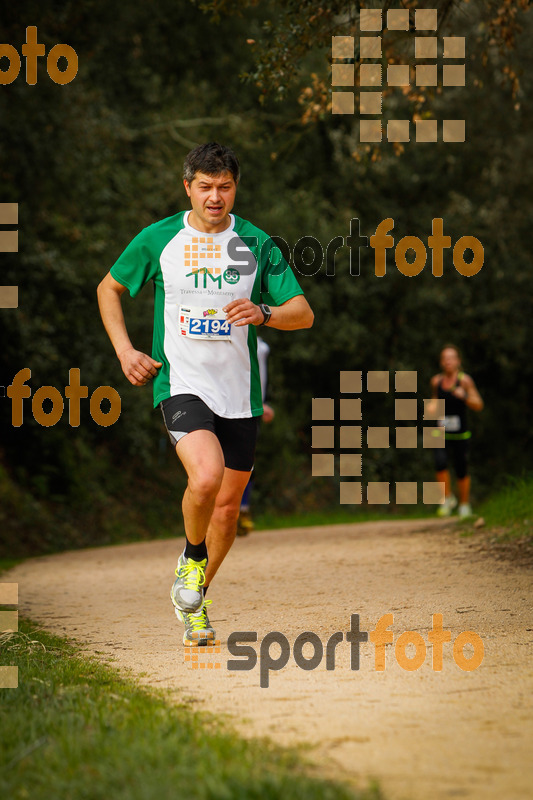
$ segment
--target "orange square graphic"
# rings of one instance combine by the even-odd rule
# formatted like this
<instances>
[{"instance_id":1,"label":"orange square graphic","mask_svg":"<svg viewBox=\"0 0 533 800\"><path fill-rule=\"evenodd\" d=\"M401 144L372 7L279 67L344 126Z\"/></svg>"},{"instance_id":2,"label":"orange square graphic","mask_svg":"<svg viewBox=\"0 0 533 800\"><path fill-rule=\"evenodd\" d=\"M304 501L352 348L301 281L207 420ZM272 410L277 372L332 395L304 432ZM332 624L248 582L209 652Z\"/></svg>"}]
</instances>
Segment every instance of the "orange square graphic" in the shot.
<instances>
[{"instance_id":1,"label":"orange square graphic","mask_svg":"<svg viewBox=\"0 0 533 800\"><path fill-rule=\"evenodd\" d=\"M334 447L334 438L335 430L334 426L312 426L312 448L331 449Z\"/></svg>"},{"instance_id":2,"label":"orange square graphic","mask_svg":"<svg viewBox=\"0 0 533 800\"><path fill-rule=\"evenodd\" d=\"M18 308L19 303L18 288L17 284L10 286L0 286L0 308Z\"/></svg>"},{"instance_id":3,"label":"orange square graphic","mask_svg":"<svg viewBox=\"0 0 533 800\"><path fill-rule=\"evenodd\" d=\"M354 76L354 64L344 64L332 64L332 86L354 86L355 79Z\"/></svg>"},{"instance_id":4,"label":"orange square graphic","mask_svg":"<svg viewBox=\"0 0 533 800\"><path fill-rule=\"evenodd\" d=\"M346 399L342 398L340 401L340 420L361 420L362 416L361 399L357 398L351 399Z\"/></svg>"},{"instance_id":5,"label":"orange square graphic","mask_svg":"<svg viewBox=\"0 0 533 800\"><path fill-rule=\"evenodd\" d=\"M387 15L387 26L389 30L400 30L409 31L409 10L406 9L396 10L388 10Z\"/></svg>"},{"instance_id":6,"label":"orange square graphic","mask_svg":"<svg viewBox=\"0 0 533 800\"><path fill-rule=\"evenodd\" d=\"M362 475L362 454L340 454L339 469L340 476L349 477L358 477Z\"/></svg>"},{"instance_id":7,"label":"orange square graphic","mask_svg":"<svg viewBox=\"0 0 533 800\"><path fill-rule=\"evenodd\" d=\"M436 86L438 82L437 69L437 64L433 65L417 65L415 69L416 71L416 86Z\"/></svg>"},{"instance_id":8,"label":"orange square graphic","mask_svg":"<svg viewBox=\"0 0 533 800\"><path fill-rule=\"evenodd\" d=\"M415 37L415 58L419 59L424 58L433 59L437 59L437 37L427 37Z\"/></svg>"},{"instance_id":9,"label":"orange square graphic","mask_svg":"<svg viewBox=\"0 0 533 800\"><path fill-rule=\"evenodd\" d=\"M396 504L417 504L417 482L396 482Z\"/></svg>"},{"instance_id":10,"label":"orange square graphic","mask_svg":"<svg viewBox=\"0 0 533 800\"><path fill-rule=\"evenodd\" d=\"M443 54L444 58L465 58L465 37L443 37L443 41L444 49Z\"/></svg>"},{"instance_id":11,"label":"orange square graphic","mask_svg":"<svg viewBox=\"0 0 533 800\"><path fill-rule=\"evenodd\" d=\"M389 120L387 124L387 140L390 142L406 142L410 141L410 120Z\"/></svg>"},{"instance_id":12,"label":"orange square graphic","mask_svg":"<svg viewBox=\"0 0 533 800\"><path fill-rule=\"evenodd\" d=\"M382 42L381 37L375 36L370 37L361 37L360 42L360 58L380 58L382 53Z\"/></svg>"},{"instance_id":13,"label":"orange square graphic","mask_svg":"<svg viewBox=\"0 0 533 800\"><path fill-rule=\"evenodd\" d=\"M341 481L340 484L340 504L362 504L362 486L361 482Z\"/></svg>"},{"instance_id":14,"label":"orange square graphic","mask_svg":"<svg viewBox=\"0 0 533 800\"><path fill-rule=\"evenodd\" d=\"M340 448L353 448L357 449L362 447L362 426L340 426Z\"/></svg>"},{"instance_id":15,"label":"orange square graphic","mask_svg":"<svg viewBox=\"0 0 533 800\"><path fill-rule=\"evenodd\" d=\"M424 420L437 419L442 419L445 415L445 399L434 399L424 399L424 414L423 416ZM434 410L432 414L429 413L434 405Z\"/></svg>"},{"instance_id":16,"label":"orange square graphic","mask_svg":"<svg viewBox=\"0 0 533 800\"><path fill-rule=\"evenodd\" d=\"M0 203L0 224L5 225L18 225L18 203Z\"/></svg>"},{"instance_id":17,"label":"orange square graphic","mask_svg":"<svg viewBox=\"0 0 533 800\"><path fill-rule=\"evenodd\" d=\"M418 142L437 142L437 120L415 120L416 140Z\"/></svg>"},{"instance_id":18,"label":"orange square graphic","mask_svg":"<svg viewBox=\"0 0 533 800\"><path fill-rule=\"evenodd\" d=\"M396 427L396 449L412 449L417 448L417 428L409 426L410 427Z\"/></svg>"},{"instance_id":19,"label":"orange square graphic","mask_svg":"<svg viewBox=\"0 0 533 800\"><path fill-rule=\"evenodd\" d=\"M380 120L360 120L360 142L380 142L382 139L382 128Z\"/></svg>"},{"instance_id":20,"label":"orange square graphic","mask_svg":"<svg viewBox=\"0 0 533 800\"><path fill-rule=\"evenodd\" d=\"M395 399L395 420L417 420L417 402L416 398L410 398L408 399Z\"/></svg>"},{"instance_id":21,"label":"orange square graphic","mask_svg":"<svg viewBox=\"0 0 533 800\"><path fill-rule=\"evenodd\" d=\"M361 64L360 69L360 86L365 86L374 87L381 86L382 80L382 69L380 64Z\"/></svg>"},{"instance_id":22,"label":"orange square graphic","mask_svg":"<svg viewBox=\"0 0 533 800\"><path fill-rule=\"evenodd\" d=\"M360 393L362 390L362 371L340 371L340 389L341 393Z\"/></svg>"},{"instance_id":23,"label":"orange square graphic","mask_svg":"<svg viewBox=\"0 0 533 800\"><path fill-rule=\"evenodd\" d=\"M389 371L382 371L374 370L367 372L367 391L372 392L389 392Z\"/></svg>"},{"instance_id":24,"label":"orange square graphic","mask_svg":"<svg viewBox=\"0 0 533 800\"><path fill-rule=\"evenodd\" d=\"M465 64L459 65L443 65L443 86L465 86L466 79L465 76Z\"/></svg>"},{"instance_id":25,"label":"orange square graphic","mask_svg":"<svg viewBox=\"0 0 533 800\"><path fill-rule=\"evenodd\" d=\"M360 113L365 114L380 115L382 112L382 92L368 92L360 91Z\"/></svg>"},{"instance_id":26,"label":"orange square graphic","mask_svg":"<svg viewBox=\"0 0 533 800\"><path fill-rule=\"evenodd\" d=\"M354 37L350 36L332 36L332 57L342 59L354 57Z\"/></svg>"},{"instance_id":27,"label":"orange square graphic","mask_svg":"<svg viewBox=\"0 0 533 800\"><path fill-rule=\"evenodd\" d=\"M437 9L419 9L415 11L415 28L418 30L437 30Z\"/></svg>"},{"instance_id":28,"label":"orange square graphic","mask_svg":"<svg viewBox=\"0 0 533 800\"><path fill-rule=\"evenodd\" d=\"M0 582L0 603L3 604L15 605L18 604L18 583Z\"/></svg>"},{"instance_id":29,"label":"orange square graphic","mask_svg":"<svg viewBox=\"0 0 533 800\"><path fill-rule=\"evenodd\" d=\"M402 392L417 393L417 372L412 370L400 371L395 372L395 388L396 392Z\"/></svg>"},{"instance_id":30,"label":"orange square graphic","mask_svg":"<svg viewBox=\"0 0 533 800\"><path fill-rule=\"evenodd\" d=\"M379 9L360 9L360 18L359 23L361 31L376 31L382 29L382 11Z\"/></svg>"},{"instance_id":31,"label":"orange square graphic","mask_svg":"<svg viewBox=\"0 0 533 800\"><path fill-rule=\"evenodd\" d=\"M389 482L375 482L369 482L367 485L367 502L370 504L389 504Z\"/></svg>"},{"instance_id":32,"label":"orange square graphic","mask_svg":"<svg viewBox=\"0 0 533 800\"><path fill-rule=\"evenodd\" d=\"M445 484L442 482L423 482L423 504L439 504L443 502L444 496Z\"/></svg>"},{"instance_id":33,"label":"orange square graphic","mask_svg":"<svg viewBox=\"0 0 533 800\"><path fill-rule=\"evenodd\" d=\"M332 92L332 114L354 114L355 106L354 96L353 92Z\"/></svg>"},{"instance_id":34,"label":"orange square graphic","mask_svg":"<svg viewBox=\"0 0 533 800\"><path fill-rule=\"evenodd\" d=\"M423 429L423 448L430 449L445 448L445 443L444 428L440 427L425 426Z\"/></svg>"},{"instance_id":35,"label":"orange square graphic","mask_svg":"<svg viewBox=\"0 0 533 800\"><path fill-rule=\"evenodd\" d=\"M312 398L312 420L334 420L334 400L330 398Z\"/></svg>"},{"instance_id":36,"label":"orange square graphic","mask_svg":"<svg viewBox=\"0 0 533 800\"><path fill-rule=\"evenodd\" d=\"M455 120L445 119L443 122L443 141L448 142L465 142L465 120Z\"/></svg>"},{"instance_id":37,"label":"orange square graphic","mask_svg":"<svg viewBox=\"0 0 533 800\"><path fill-rule=\"evenodd\" d=\"M334 476L334 454L312 454L312 476Z\"/></svg>"}]
</instances>

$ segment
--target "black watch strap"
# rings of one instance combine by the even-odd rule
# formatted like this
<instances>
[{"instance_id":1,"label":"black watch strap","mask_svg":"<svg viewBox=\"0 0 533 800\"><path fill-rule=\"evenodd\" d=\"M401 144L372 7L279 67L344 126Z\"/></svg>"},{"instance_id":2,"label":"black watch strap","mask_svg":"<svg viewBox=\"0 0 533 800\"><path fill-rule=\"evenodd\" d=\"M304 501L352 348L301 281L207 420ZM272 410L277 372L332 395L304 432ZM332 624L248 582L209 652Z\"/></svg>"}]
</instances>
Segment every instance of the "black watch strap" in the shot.
<instances>
[{"instance_id":1,"label":"black watch strap","mask_svg":"<svg viewBox=\"0 0 533 800\"><path fill-rule=\"evenodd\" d=\"M271 309L268 305L264 304L259 304L259 308L260 308L264 318L262 323L259 324L262 325L266 325L269 321L271 317L272 313Z\"/></svg>"}]
</instances>

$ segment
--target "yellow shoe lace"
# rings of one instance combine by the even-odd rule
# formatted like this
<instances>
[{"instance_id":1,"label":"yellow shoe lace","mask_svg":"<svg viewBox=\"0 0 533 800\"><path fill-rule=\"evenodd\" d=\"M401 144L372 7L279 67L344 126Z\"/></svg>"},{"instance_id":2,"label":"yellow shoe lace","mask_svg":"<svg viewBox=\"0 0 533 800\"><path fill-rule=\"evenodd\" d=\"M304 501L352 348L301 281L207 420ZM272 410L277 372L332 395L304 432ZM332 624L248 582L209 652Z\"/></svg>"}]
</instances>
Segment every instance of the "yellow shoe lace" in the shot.
<instances>
[{"instance_id":1,"label":"yellow shoe lace","mask_svg":"<svg viewBox=\"0 0 533 800\"><path fill-rule=\"evenodd\" d=\"M195 631L204 629L209 623L206 607L212 604L212 600L211 599L205 600L203 606L198 612L188 614L189 627Z\"/></svg>"},{"instance_id":2,"label":"yellow shoe lace","mask_svg":"<svg viewBox=\"0 0 533 800\"><path fill-rule=\"evenodd\" d=\"M186 589L196 590L205 583L205 574L204 569L201 564L201 562L196 562L190 559L189 562L185 565L178 566L175 571L176 576L185 578L184 584ZM197 570L197 577L193 578L192 573Z\"/></svg>"}]
</instances>

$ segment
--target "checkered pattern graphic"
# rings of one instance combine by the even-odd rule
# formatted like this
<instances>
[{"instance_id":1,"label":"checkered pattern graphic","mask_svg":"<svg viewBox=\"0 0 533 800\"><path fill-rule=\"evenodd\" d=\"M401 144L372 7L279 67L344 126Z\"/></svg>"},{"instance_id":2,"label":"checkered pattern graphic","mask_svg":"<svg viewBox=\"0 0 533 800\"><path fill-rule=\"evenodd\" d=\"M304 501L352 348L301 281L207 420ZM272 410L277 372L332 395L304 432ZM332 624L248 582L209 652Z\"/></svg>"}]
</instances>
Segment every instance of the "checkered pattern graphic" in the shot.
<instances>
[{"instance_id":1,"label":"checkered pattern graphic","mask_svg":"<svg viewBox=\"0 0 533 800\"><path fill-rule=\"evenodd\" d=\"M18 631L18 611L11 607L18 604L18 584L14 583L0 583L0 643L4 637L9 638L11 634ZM1 665L0 668L0 688L18 688L18 667ZM10 606L10 609L4 609L3 606Z\"/></svg>"},{"instance_id":2,"label":"checkered pattern graphic","mask_svg":"<svg viewBox=\"0 0 533 800\"><path fill-rule=\"evenodd\" d=\"M192 244L184 244L184 266L191 268L193 273L198 272L207 272L215 277L221 275L221 267L214 264L214 260L221 258L221 245L213 245L213 237L205 236L207 237L192 237Z\"/></svg>"},{"instance_id":3,"label":"checkered pattern graphic","mask_svg":"<svg viewBox=\"0 0 533 800\"><path fill-rule=\"evenodd\" d=\"M394 421L408 423L401 426L363 426L363 406L364 396L362 371L340 371L340 396L336 398L312 398L312 420L323 424L312 425L312 449L331 451L312 454L312 475L318 477L330 477L335 475L336 453L338 449L338 467L340 479L340 504L360 504L363 500L363 489L366 488L366 499L369 504L387 504L391 502L391 488L388 482L370 481L363 485L363 452L363 445L370 449L388 448L392 446L398 449L415 449L418 445L418 426L417 371L396 371L394 375ZM390 393L391 377L389 371L367 371L366 376L366 393ZM395 482L395 504L415 504L420 500L418 483L411 481ZM422 448L441 448L445 446L444 429L436 424L422 426ZM422 504L441 504L444 494L444 484L440 482L422 482ZM424 421L442 419L444 415L444 400L424 399ZM436 402L436 408L430 417L431 408L428 404ZM343 480L346 478L359 478L359 480ZM337 439L339 448L334 447Z\"/></svg>"},{"instance_id":4,"label":"checkered pattern graphic","mask_svg":"<svg viewBox=\"0 0 533 800\"><path fill-rule=\"evenodd\" d=\"M18 252L19 247L18 238L18 230L5 230L3 226L13 226L18 224L18 203L0 203L0 253L7 253ZM18 286L0 286L0 308L18 308Z\"/></svg>"},{"instance_id":5,"label":"checkered pattern graphic","mask_svg":"<svg viewBox=\"0 0 533 800\"><path fill-rule=\"evenodd\" d=\"M439 61L439 40L437 36L437 9L417 9L414 13L414 61L411 65L393 64L382 66L382 35L384 24L388 30L407 31L411 30L409 9L387 10L385 19L382 9L360 9L360 30L363 35L358 39L360 64L359 85L360 142L409 142L413 134L416 142L437 142L440 127L442 140L446 142L465 142L465 120L415 120L414 124L409 120L388 120L385 131L381 118L383 86L396 87L431 87L440 85L444 87L465 86L465 37L441 37L442 56ZM352 36L332 36L332 87L355 87L355 53L356 39ZM332 114L355 114L356 92L333 89L332 94Z\"/></svg>"},{"instance_id":6,"label":"checkered pattern graphic","mask_svg":"<svg viewBox=\"0 0 533 800\"><path fill-rule=\"evenodd\" d=\"M195 647L186 647L184 654L184 663L189 669L198 670L216 670L221 668L221 662L219 656L221 652L220 640L215 640L214 645Z\"/></svg>"}]
</instances>

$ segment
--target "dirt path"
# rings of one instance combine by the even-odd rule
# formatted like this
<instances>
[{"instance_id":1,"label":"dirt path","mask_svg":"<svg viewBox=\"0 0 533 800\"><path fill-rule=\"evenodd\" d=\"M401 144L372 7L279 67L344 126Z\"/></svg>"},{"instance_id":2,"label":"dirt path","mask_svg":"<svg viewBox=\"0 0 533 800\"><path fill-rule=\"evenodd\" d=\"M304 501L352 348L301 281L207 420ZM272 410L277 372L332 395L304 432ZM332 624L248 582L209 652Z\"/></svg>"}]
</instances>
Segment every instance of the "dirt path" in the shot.
<instances>
[{"instance_id":1,"label":"dirt path","mask_svg":"<svg viewBox=\"0 0 533 800\"><path fill-rule=\"evenodd\" d=\"M435 521L372 523L257 533L237 541L209 593L213 603L210 616L223 646L220 655L200 654L200 669L184 662L180 628L169 600L169 589L182 541L162 541L82 551L27 561L2 578L19 583L20 610L54 632L75 637L92 651L116 658L116 666L132 668L148 684L176 688L181 697L195 698L195 707L230 714L240 733L270 736L279 743L311 743L310 757L326 772L362 785L376 776L389 800L468 798L517 800L533 797L531 698L533 694L531 572L513 563L495 560L471 539L461 539L454 528ZM327 671L325 657L313 672L300 669L292 657L292 646L299 633L313 630L325 644L334 632L350 630L350 614L360 614L361 630L371 631L385 613L393 613L394 645L386 647L386 670L375 671L373 643L362 643L359 671L350 669L350 646L345 639L337 646L335 671ZM227 636L234 631L257 631L257 650L269 631L281 631L292 645L287 667L270 673L269 688L259 688L260 665L249 671L228 671ZM432 649L427 639L434 613L441 613L453 639L468 629L482 636L485 652L483 664L475 671L463 671L455 664L451 643L445 644L442 672L432 671ZM417 671L404 671L395 660L395 643L401 632L417 630L428 644L426 660ZM312 656L311 644L305 645L304 657ZM280 651L274 644L270 652L276 658ZM220 668L206 666L219 660Z\"/></svg>"}]
</instances>

